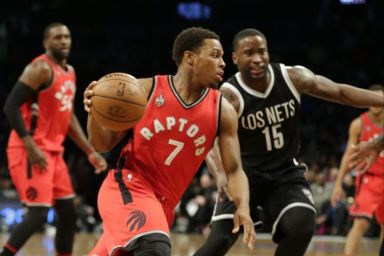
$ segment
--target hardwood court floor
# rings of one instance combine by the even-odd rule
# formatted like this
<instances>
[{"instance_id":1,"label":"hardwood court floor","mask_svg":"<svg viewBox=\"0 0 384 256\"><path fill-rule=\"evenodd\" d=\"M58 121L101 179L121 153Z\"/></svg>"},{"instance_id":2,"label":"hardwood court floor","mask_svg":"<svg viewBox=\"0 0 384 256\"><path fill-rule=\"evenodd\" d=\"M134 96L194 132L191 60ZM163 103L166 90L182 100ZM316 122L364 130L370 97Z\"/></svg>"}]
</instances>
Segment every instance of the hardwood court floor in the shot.
<instances>
[{"instance_id":1,"label":"hardwood court floor","mask_svg":"<svg viewBox=\"0 0 384 256\"><path fill-rule=\"evenodd\" d=\"M307 252L306 256L331 256L342 255L345 239L342 237L318 236L313 238ZM54 244L52 235L35 234L27 243L17 256L55 256L54 249ZM270 235L262 234L258 234L258 237L255 248L253 252L249 252L246 247L239 239L235 245L228 254L228 256L246 256L250 255L265 256L273 255L275 246L271 241ZM204 242L204 237L199 235L172 234L172 256L189 256ZM74 249L74 256L85 256L95 244L100 234L77 234ZM364 239L360 249L360 253L359 256L377 256L379 249L379 243L378 239ZM2 245L8 236L0 233L0 241Z\"/></svg>"}]
</instances>

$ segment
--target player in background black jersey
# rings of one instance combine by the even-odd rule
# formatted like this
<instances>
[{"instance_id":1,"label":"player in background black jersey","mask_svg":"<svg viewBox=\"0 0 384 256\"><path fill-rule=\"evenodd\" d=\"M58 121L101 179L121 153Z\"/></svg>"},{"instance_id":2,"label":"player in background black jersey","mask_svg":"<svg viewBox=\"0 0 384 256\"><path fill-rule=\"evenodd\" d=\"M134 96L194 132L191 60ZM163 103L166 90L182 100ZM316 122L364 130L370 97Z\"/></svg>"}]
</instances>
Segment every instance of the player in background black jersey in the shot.
<instances>
[{"instance_id":1,"label":"player in background black jersey","mask_svg":"<svg viewBox=\"0 0 384 256\"><path fill-rule=\"evenodd\" d=\"M264 222L271 227L273 241L278 244L275 254L288 256L304 255L315 229L315 210L312 196L308 183L304 177L305 167L297 163L295 159L299 149L300 139L300 95L304 93L325 100L357 107L384 106L384 100L380 94L341 83L337 83L325 77L315 74L306 68L301 66L290 67L277 63L270 63L266 37L258 30L249 28L241 31L234 37L232 58L239 71L225 82L219 89L234 107L238 114L238 134L240 142L243 167L250 183L250 205L251 213L256 225L258 220L257 207L262 206L264 213ZM211 256L223 255L229 250L239 235L231 233L234 207L225 194L223 200L218 200L212 219L212 230L204 245L196 252L194 256ZM219 150L216 145L206 159L208 167L217 176L219 192L225 191L225 177L222 171L220 160L215 152Z\"/></svg>"}]
</instances>

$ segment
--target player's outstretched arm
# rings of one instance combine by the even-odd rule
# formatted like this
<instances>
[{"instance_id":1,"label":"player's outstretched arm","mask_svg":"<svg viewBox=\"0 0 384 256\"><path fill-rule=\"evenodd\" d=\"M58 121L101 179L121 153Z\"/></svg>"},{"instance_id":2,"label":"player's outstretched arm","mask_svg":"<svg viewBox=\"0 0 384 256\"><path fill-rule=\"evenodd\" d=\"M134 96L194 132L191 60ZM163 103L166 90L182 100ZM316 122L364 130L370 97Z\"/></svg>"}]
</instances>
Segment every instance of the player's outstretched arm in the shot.
<instances>
[{"instance_id":1,"label":"player's outstretched arm","mask_svg":"<svg viewBox=\"0 0 384 256\"><path fill-rule=\"evenodd\" d=\"M343 155L341 161L338 174L336 179L331 198L331 203L334 208L336 206L338 201L343 197L344 193L342 186L344 178L351 170L349 166L349 160L348 156L350 151L351 151L352 146L358 142L360 135L361 131L362 123L360 118L355 118L351 123L349 129L349 135L347 144Z\"/></svg>"},{"instance_id":2,"label":"player's outstretched arm","mask_svg":"<svg viewBox=\"0 0 384 256\"><path fill-rule=\"evenodd\" d=\"M248 180L242 168L240 153L240 148L237 133L238 124L235 110L225 98L222 98L221 109L221 127L219 135L219 144L221 157L224 169L227 175L229 192L237 208L234 219L234 227L233 232L238 232L241 224L244 228L244 235L243 242L248 244L248 248L252 249L255 241L256 235L254 228L253 222L250 216L249 201L249 185Z\"/></svg>"},{"instance_id":3,"label":"player's outstretched arm","mask_svg":"<svg viewBox=\"0 0 384 256\"><path fill-rule=\"evenodd\" d=\"M372 107L384 107L384 97L382 93L359 88L357 87L341 83L337 83L323 76L314 74L313 72L303 67L294 67L287 70L291 80L298 91L324 100L346 105L363 108Z\"/></svg>"}]
</instances>

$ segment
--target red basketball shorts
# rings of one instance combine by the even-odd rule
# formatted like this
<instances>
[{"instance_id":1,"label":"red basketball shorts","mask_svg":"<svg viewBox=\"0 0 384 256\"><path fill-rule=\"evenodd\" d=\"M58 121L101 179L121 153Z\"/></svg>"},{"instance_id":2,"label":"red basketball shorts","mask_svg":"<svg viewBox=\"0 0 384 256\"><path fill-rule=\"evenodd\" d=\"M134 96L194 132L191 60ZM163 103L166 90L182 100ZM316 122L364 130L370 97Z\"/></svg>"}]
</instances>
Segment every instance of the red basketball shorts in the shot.
<instances>
[{"instance_id":1,"label":"red basketball shorts","mask_svg":"<svg viewBox=\"0 0 384 256\"><path fill-rule=\"evenodd\" d=\"M169 228L173 221L174 205L167 205L164 201L156 196L152 187L146 183L139 174L129 170L124 169L121 171L110 170L100 189L98 197L98 208L103 221L103 234L96 246L89 255L95 256L114 255L119 255L120 248L125 248L130 251L134 246L137 239L145 235L154 234L159 233L169 237Z\"/></svg>"},{"instance_id":2,"label":"red basketball shorts","mask_svg":"<svg viewBox=\"0 0 384 256\"><path fill-rule=\"evenodd\" d=\"M350 210L350 215L357 217L364 217L373 218L373 215L375 215L378 222L380 224L384 223L384 175L365 175L356 177L356 184L355 201Z\"/></svg>"},{"instance_id":3,"label":"red basketball shorts","mask_svg":"<svg viewBox=\"0 0 384 256\"><path fill-rule=\"evenodd\" d=\"M8 164L10 172L11 178L19 195L21 201L27 205L44 206L52 206L55 199L62 199L71 198L75 196L67 167L62 157L62 153L44 151L44 154L48 163L47 170L43 172L32 166L29 169L26 152L24 148L9 148L7 151Z\"/></svg>"}]
</instances>

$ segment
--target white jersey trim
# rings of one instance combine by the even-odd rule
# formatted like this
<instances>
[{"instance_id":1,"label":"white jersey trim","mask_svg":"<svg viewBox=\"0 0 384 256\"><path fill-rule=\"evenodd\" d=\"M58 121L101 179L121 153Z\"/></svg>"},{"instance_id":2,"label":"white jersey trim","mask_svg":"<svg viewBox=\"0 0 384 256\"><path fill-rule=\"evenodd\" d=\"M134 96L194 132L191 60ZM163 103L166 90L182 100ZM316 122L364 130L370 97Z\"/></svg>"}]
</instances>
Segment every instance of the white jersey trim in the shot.
<instances>
[{"instance_id":1,"label":"white jersey trim","mask_svg":"<svg viewBox=\"0 0 384 256\"><path fill-rule=\"evenodd\" d=\"M51 207L54 205L47 203L28 203L23 201L23 203L27 206L36 206L47 207Z\"/></svg>"},{"instance_id":2,"label":"white jersey trim","mask_svg":"<svg viewBox=\"0 0 384 256\"><path fill-rule=\"evenodd\" d=\"M292 203L288 205L284 208L282 210L279 214L277 218L273 224L272 233L272 235L274 235L276 231L277 226L281 218L288 210L293 208L296 207L302 207L310 209L316 214L316 210L312 205L304 203L298 202L294 203Z\"/></svg>"},{"instance_id":3,"label":"white jersey trim","mask_svg":"<svg viewBox=\"0 0 384 256\"><path fill-rule=\"evenodd\" d=\"M56 200L63 200L73 198L76 196L75 194L71 194L63 197L58 197L54 199Z\"/></svg>"},{"instance_id":4,"label":"white jersey trim","mask_svg":"<svg viewBox=\"0 0 384 256\"><path fill-rule=\"evenodd\" d=\"M285 66L284 64L280 64L281 71L284 79L292 93L298 102L301 103L301 100L300 93L299 93L289 77L287 70L293 68L289 66Z\"/></svg>"},{"instance_id":5,"label":"white jersey trim","mask_svg":"<svg viewBox=\"0 0 384 256\"><path fill-rule=\"evenodd\" d=\"M235 94L239 101L239 110L237 114L237 115L239 119L244 110L244 101L242 96L238 89L233 85L227 82L224 82L221 87L221 88L225 88L229 90Z\"/></svg>"},{"instance_id":6,"label":"white jersey trim","mask_svg":"<svg viewBox=\"0 0 384 256\"><path fill-rule=\"evenodd\" d=\"M222 214L214 216L211 218L211 222L212 222L220 220L228 219L232 219L234 218L234 214Z\"/></svg>"},{"instance_id":7,"label":"white jersey trim","mask_svg":"<svg viewBox=\"0 0 384 256\"><path fill-rule=\"evenodd\" d=\"M267 98L271 92L274 85L275 75L271 65L268 65L268 69L271 76L270 82L267 87L265 92L263 93L257 91L251 88L242 80L240 72L237 72L235 75L236 78L242 88L248 93L256 97L263 98Z\"/></svg>"}]
</instances>

